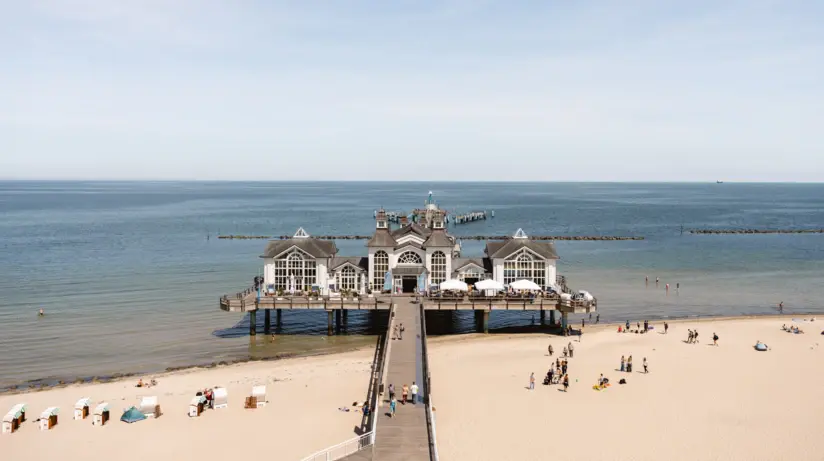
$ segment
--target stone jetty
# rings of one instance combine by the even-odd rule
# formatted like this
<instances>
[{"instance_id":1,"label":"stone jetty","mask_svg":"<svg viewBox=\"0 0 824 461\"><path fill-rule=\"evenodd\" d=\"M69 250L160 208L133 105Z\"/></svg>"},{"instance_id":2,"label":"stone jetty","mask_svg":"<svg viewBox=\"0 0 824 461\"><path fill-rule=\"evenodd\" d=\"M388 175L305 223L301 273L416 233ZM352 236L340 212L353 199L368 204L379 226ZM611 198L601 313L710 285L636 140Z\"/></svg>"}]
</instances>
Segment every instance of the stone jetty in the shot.
<instances>
[{"instance_id":1,"label":"stone jetty","mask_svg":"<svg viewBox=\"0 0 824 461\"><path fill-rule=\"evenodd\" d=\"M692 234L824 234L824 228L820 229L696 229L688 231Z\"/></svg>"},{"instance_id":2,"label":"stone jetty","mask_svg":"<svg viewBox=\"0 0 824 461\"><path fill-rule=\"evenodd\" d=\"M536 240L578 241L621 241L644 240L644 236L575 236L561 235L557 236L549 235L547 236L531 236L530 238ZM219 235L218 239L227 239L231 240L235 239L242 240L256 239L287 240L293 237L288 235L273 236L251 235ZM323 240L368 240L373 236L367 235L322 235L313 237ZM475 240L479 241L492 240L507 240L513 237L504 235L492 236L474 235L466 236L455 235L455 237L461 240Z\"/></svg>"}]
</instances>

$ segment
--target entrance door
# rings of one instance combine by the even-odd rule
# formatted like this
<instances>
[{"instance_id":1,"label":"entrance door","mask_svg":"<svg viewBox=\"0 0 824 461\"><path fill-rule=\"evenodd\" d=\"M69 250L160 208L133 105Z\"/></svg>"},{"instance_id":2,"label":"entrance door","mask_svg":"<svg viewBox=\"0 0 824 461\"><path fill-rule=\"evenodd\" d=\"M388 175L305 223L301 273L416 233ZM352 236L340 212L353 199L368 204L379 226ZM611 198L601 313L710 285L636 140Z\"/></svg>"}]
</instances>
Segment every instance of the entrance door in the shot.
<instances>
[{"instance_id":1,"label":"entrance door","mask_svg":"<svg viewBox=\"0 0 824 461\"><path fill-rule=\"evenodd\" d=\"M402 293L414 293L417 286L417 277L413 276L404 276L402 280Z\"/></svg>"}]
</instances>

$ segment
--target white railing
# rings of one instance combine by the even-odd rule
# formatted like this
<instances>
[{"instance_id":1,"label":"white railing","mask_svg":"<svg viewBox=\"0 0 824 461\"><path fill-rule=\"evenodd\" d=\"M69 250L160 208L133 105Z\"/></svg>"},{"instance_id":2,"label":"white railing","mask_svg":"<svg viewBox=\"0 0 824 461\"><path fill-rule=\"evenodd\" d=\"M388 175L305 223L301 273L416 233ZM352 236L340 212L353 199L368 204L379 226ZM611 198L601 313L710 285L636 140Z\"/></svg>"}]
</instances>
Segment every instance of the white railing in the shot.
<instances>
[{"instance_id":1,"label":"white railing","mask_svg":"<svg viewBox=\"0 0 824 461\"><path fill-rule=\"evenodd\" d=\"M374 444L374 432L370 431L362 435L346 441L313 454L303 459L302 461L331 461L338 460L355 453Z\"/></svg>"}]
</instances>

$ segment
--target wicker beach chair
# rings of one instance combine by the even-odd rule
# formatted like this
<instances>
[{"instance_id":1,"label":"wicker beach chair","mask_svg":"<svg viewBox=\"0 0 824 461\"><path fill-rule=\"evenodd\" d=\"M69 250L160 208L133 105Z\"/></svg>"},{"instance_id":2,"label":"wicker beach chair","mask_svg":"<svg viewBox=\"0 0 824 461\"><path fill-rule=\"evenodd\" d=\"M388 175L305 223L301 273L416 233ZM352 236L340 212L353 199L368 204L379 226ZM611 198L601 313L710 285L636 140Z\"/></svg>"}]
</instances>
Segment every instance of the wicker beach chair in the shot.
<instances>
[{"instance_id":1,"label":"wicker beach chair","mask_svg":"<svg viewBox=\"0 0 824 461\"><path fill-rule=\"evenodd\" d=\"M148 418L156 418L161 415L160 406L158 403L158 398L155 396L148 397L143 397L138 408L138 410L142 413Z\"/></svg>"},{"instance_id":2,"label":"wicker beach chair","mask_svg":"<svg viewBox=\"0 0 824 461\"><path fill-rule=\"evenodd\" d=\"M215 387L213 391L213 409L228 408L228 393L226 388L219 387Z\"/></svg>"},{"instance_id":3,"label":"wicker beach chair","mask_svg":"<svg viewBox=\"0 0 824 461\"><path fill-rule=\"evenodd\" d=\"M258 386L253 386L251 396L255 398L256 408L263 407L267 405L266 398L266 385L260 385Z\"/></svg>"}]
</instances>

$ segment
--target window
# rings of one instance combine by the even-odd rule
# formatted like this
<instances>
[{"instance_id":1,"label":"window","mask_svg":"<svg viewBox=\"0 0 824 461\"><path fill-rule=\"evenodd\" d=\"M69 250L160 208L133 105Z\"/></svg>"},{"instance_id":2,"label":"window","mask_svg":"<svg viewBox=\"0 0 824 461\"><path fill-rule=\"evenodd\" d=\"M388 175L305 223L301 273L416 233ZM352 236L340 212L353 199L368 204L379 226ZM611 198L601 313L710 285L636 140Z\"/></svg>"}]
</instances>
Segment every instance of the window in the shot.
<instances>
[{"instance_id":1,"label":"window","mask_svg":"<svg viewBox=\"0 0 824 461\"><path fill-rule=\"evenodd\" d=\"M360 287L360 277L357 270L348 265L337 271L336 276L337 285L339 290L354 290L359 291Z\"/></svg>"},{"instance_id":2,"label":"window","mask_svg":"<svg viewBox=\"0 0 824 461\"><path fill-rule=\"evenodd\" d=\"M525 250L521 250L504 262L504 278L503 283L507 285L517 280L525 279L530 280L542 287L546 287L546 265L545 261L535 259L531 253Z\"/></svg>"},{"instance_id":3,"label":"window","mask_svg":"<svg viewBox=\"0 0 824 461\"><path fill-rule=\"evenodd\" d=\"M422 264L422 258L416 253L408 251L400 255L398 259L398 264Z\"/></svg>"},{"instance_id":4,"label":"window","mask_svg":"<svg viewBox=\"0 0 824 461\"><path fill-rule=\"evenodd\" d=\"M469 266L471 267L465 269L458 274L459 280L464 281L468 279L483 280L487 278L487 276L484 270L474 266Z\"/></svg>"},{"instance_id":5,"label":"window","mask_svg":"<svg viewBox=\"0 0 824 461\"><path fill-rule=\"evenodd\" d=\"M373 261L373 274L372 289L376 291L382 291L384 284L385 273L389 271L389 261L388 254L384 251L378 251L374 254Z\"/></svg>"},{"instance_id":6,"label":"window","mask_svg":"<svg viewBox=\"0 0 824 461\"><path fill-rule=\"evenodd\" d=\"M289 290L291 278L294 277L295 290L306 290L310 289L312 285L316 284L316 262L313 260L306 260L301 252L297 251L293 251L284 258L274 260L274 283L275 289Z\"/></svg>"},{"instance_id":7,"label":"window","mask_svg":"<svg viewBox=\"0 0 824 461\"><path fill-rule=\"evenodd\" d=\"M446 275L447 271L446 264L446 254L440 251L435 251L431 257L431 285L437 285L446 280Z\"/></svg>"}]
</instances>

